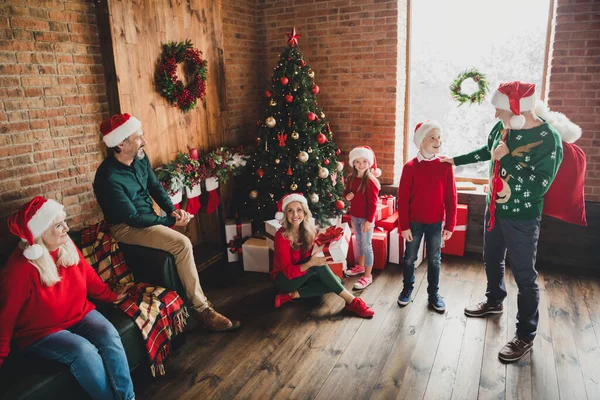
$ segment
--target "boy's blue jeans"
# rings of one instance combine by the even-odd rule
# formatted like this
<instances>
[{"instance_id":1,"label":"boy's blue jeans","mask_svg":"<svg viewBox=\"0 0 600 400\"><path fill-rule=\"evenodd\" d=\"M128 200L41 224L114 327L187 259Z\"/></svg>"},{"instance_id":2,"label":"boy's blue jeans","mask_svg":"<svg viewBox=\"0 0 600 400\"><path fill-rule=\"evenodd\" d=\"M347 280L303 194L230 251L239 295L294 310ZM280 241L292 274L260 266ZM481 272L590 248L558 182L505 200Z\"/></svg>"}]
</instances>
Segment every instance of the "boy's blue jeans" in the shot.
<instances>
[{"instance_id":1,"label":"boy's blue jeans","mask_svg":"<svg viewBox=\"0 0 600 400\"><path fill-rule=\"evenodd\" d=\"M425 236L426 253L428 264L428 294L433 295L437 294L439 289L439 282L441 258L442 228L442 222L431 224L427 224L411 222L410 226L413 238L412 242L406 241L406 247L404 255L403 277L404 289L413 289L415 280L414 271L415 273L415 263L418 257L418 252L423 235Z\"/></svg>"},{"instance_id":2,"label":"boy's blue jeans","mask_svg":"<svg viewBox=\"0 0 600 400\"><path fill-rule=\"evenodd\" d=\"M362 227L366 220L365 218L360 218L351 216L351 221L354 233L355 234L358 246L358 253L360 254L355 255L356 260L360 256L365 256L365 263L364 267L369 267L373 266L374 260L374 255L372 245L372 237L374 229L374 224L375 223L371 224L371 229L367 232L362 232Z\"/></svg>"},{"instance_id":3,"label":"boy's blue jeans","mask_svg":"<svg viewBox=\"0 0 600 400\"><path fill-rule=\"evenodd\" d=\"M70 371L92 399L108 399L130 400L135 397L127 359L119 334L113 325L101 314L97 310L92 310L80 321L67 329L53 333L37 341L25 349L26 353L53 360L66 364L70 367Z\"/></svg>"}]
</instances>

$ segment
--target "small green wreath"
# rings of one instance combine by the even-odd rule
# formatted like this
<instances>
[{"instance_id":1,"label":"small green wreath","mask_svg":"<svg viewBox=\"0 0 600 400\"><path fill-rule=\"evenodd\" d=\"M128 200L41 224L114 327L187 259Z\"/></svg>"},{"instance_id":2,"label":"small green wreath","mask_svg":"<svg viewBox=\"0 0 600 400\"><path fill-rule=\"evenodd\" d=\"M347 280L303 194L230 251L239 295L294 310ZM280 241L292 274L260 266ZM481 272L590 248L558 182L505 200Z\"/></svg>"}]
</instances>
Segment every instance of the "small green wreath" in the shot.
<instances>
[{"instance_id":1,"label":"small green wreath","mask_svg":"<svg viewBox=\"0 0 600 400\"><path fill-rule=\"evenodd\" d=\"M161 95L167 99L171 104L177 105L185 114L194 108L198 99L202 100L206 93L207 61L202 58L202 52L194 48L190 40L184 42L170 42L164 46L164 51L161 62L158 68L156 82ZM189 84L185 87L183 83L177 76L177 65L182 62L186 62L185 71L187 74Z\"/></svg>"},{"instance_id":2,"label":"small green wreath","mask_svg":"<svg viewBox=\"0 0 600 400\"><path fill-rule=\"evenodd\" d=\"M451 97L460 103L459 106L460 106L468 102L471 104L476 103L481 104L485 98L488 88L488 84L485 75L473 68L463 72L456 78L450 86L450 91ZM464 81L470 78L478 85L479 90L470 94L466 94L461 91L461 86Z\"/></svg>"}]
</instances>

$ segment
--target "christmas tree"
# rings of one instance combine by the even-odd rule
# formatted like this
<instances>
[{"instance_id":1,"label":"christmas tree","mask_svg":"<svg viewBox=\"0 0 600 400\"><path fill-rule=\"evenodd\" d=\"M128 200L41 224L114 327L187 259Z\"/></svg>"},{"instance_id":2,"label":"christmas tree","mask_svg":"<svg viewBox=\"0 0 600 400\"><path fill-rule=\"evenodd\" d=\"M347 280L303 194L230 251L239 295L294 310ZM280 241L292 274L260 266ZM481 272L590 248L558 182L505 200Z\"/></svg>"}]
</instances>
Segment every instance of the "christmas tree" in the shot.
<instances>
[{"instance_id":1,"label":"christmas tree","mask_svg":"<svg viewBox=\"0 0 600 400\"><path fill-rule=\"evenodd\" d=\"M252 217L256 221L265 221L273 218L277 209L277 202L285 194L295 192L303 193L308 200L310 209L318 224L322 226L327 225L328 220L345 212L347 205L342 197L344 187L342 173L344 165L338 159L340 151L333 141L333 134L324 112L318 105L317 98L319 87L315 82L315 73L305 61L297 47L299 36L294 28L292 33L288 34L288 47L281 53L279 61L272 74L272 88L265 92L267 106L264 118L257 122L256 150L247 163L247 173L243 181L243 192L240 197L244 204L241 208L243 215Z\"/></svg>"}]
</instances>

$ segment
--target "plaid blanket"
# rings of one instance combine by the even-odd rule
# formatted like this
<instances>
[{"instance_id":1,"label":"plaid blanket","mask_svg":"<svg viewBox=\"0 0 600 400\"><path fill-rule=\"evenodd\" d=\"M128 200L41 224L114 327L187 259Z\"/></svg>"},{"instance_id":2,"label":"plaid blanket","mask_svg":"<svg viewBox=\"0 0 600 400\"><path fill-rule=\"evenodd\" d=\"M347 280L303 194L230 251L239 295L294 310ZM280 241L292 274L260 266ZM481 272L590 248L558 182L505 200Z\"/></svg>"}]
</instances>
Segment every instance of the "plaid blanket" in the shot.
<instances>
[{"instance_id":1,"label":"plaid blanket","mask_svg":"<svg viewBox=\"0 0 600 400\"><path fill-rule=\"evenodd\" d=\"M136 283L133 276L126 263L117 242L113 239L107 223L103 221L82 230L81 246L84 257L97 272L101 278L105 282L112 288L124 285L127 289L127 297L116 305L133 319L142 334L148 354L153 376L165 374L163 362L170 352L171 338L181 332L186 324L188 314L183 301L175 291L144 283Z\"/></svg>"}]
</instances>

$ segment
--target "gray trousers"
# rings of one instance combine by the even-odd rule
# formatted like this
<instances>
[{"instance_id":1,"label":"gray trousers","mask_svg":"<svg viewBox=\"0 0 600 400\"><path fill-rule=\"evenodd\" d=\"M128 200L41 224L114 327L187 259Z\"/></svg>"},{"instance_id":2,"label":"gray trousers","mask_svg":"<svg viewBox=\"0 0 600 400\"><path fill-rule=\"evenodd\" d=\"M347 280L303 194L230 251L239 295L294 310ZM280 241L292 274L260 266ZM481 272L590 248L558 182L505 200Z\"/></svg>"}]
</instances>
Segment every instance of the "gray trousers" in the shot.
<instances>
[{"instance_id":1,"label":"gray trousers","mask_svg":"<svg viewBox=\"0 0 600 400\"><path fill-rule=\"evenodd\" d=\"M533 340L536 334L539 317L539 289L537 281L538 274L535 268L537 245L539 239L541 216L531 220L511 220L495 218L495 227L490 231L487 230L487 223L489 219L489 210L486 209L484 235L484 261L487 278L487 288L486 295L490 304L500 304L505 298L507 294L504 276L507 249L512 271L519 290L517 302L518 306L516 333L520 340Z\"/></svg>"}]
</instances>

